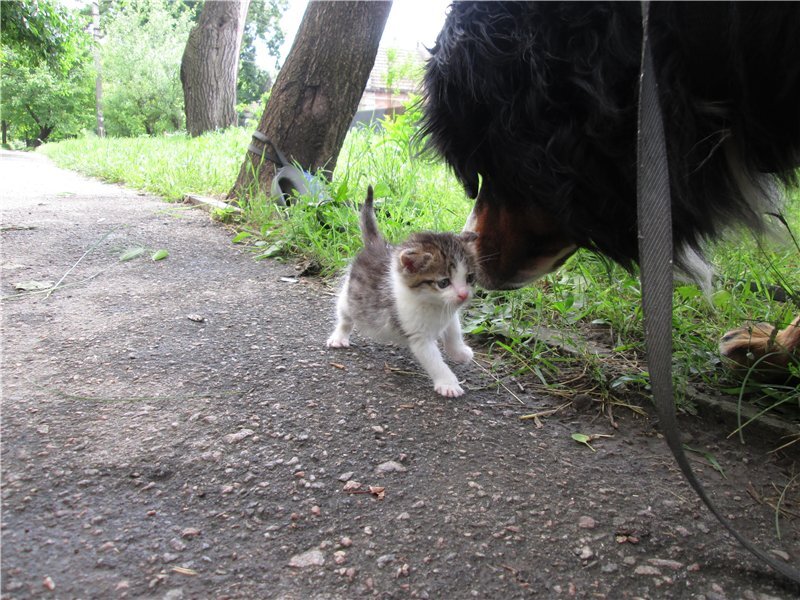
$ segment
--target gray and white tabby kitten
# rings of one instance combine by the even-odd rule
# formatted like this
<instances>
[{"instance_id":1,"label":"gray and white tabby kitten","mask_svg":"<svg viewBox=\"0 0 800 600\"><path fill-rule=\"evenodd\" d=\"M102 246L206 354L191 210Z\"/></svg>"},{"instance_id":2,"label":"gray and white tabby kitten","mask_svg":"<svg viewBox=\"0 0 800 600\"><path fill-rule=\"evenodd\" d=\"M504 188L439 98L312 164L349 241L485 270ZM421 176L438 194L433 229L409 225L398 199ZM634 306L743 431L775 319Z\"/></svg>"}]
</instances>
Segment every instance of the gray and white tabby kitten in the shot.
<instances>
[{"instance_id":1,"label":"gray and white tabby kitten","mask_svg":"<svg viewBox=\"0 0 800 600\"><path fill-rule=\"evenodd\" d=\"M469 362L473 356L473 350L463 342L458 311L473 295L475 260L472 244L476 236L472 233L461 234L424 232L415 233L400 245L390 245L380 236L373 209L373 191L370 185L365 203L361 210L361 227L364 247L350 266L337 302L338 324L326 343L330 347L348 347L350 335L354 327L361 333L380 341L407 346L432 379L436 392L447 397L461 396L464 392L455 375L445 363L436 343L441 338L447 356L458 362Z\"/></svg>"}]
</instances>

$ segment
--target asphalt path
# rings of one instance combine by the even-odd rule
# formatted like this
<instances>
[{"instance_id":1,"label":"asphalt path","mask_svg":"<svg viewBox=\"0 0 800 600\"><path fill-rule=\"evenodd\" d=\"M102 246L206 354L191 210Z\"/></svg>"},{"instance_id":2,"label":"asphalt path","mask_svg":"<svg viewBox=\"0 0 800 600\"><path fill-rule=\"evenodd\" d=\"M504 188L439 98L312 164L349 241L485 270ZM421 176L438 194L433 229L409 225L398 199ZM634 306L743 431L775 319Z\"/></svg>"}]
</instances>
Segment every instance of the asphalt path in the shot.
<instances>
[{"instance_id":1,"label":"asphalt path","mask_svg":"<svg viewBox=\"0 0 800 600\"><path fill-rule=\"evenodd\" d=\"M2 270L2 598L363 598L792 598L796 592L734 545L685 483L651 421L618 408L616 429L592 404L566 407L537 421L519 416L557 408L564 402L527 388L509 394L477 365L454 367L468 393L457 400L441 398L407 352L354 337L352 348L336 350L324 347L335 318L331 285L301 276L292 261L256 261L249 251L231 243L233 233L198 209L95 181L56 168L42 155L0 152ZM799 498L779 495L797 469L797 453L772 452L781 441L749 439L743 447L718 423L683 417L688 444L719 460L725 477L697 453L692 460L724 512L761 545L796 565L800 556ZM573 440L571 434L603 434L588 447ZM795 512L781 514L776 523L775 504ZM162 249L168 257L151 260Z\"/></svg>"}]
</instances>

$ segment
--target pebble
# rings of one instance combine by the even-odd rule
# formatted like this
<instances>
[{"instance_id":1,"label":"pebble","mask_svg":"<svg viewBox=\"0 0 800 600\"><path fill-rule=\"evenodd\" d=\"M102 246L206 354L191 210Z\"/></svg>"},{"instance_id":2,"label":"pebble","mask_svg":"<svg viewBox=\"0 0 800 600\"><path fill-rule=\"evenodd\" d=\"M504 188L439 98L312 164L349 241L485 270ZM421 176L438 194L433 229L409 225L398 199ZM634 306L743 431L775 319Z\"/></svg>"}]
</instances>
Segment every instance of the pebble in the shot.
<instances>
[{"instance_id":1,"label":"pebble","mask_svg":"<svg viewBox=\"0 0 800 600\"><path fill-rule=\"evenodd\" d=\"M376 469L377 472L383 474L393 472L405 472L408 470L398 462L394 461L388 461L379 465Z\"/></svg>"},{"instance_id":2,"label":"pebble","mask_svg":"<svg viewBox=\"0 0 800 600\"><path fill-rule=\"evenodd\" d=\"M228 443L237 443L255 434L254 430L248 429L241 429L240 431L230 434L229 434L224 437L224 441Z\"/></svg>"},{"instance_id":3,"label":"pebble","mask_svg":"<svg viewBox=\"0 0 800 600\"><path fill-rule=\"evenodd\" d=\"M604 573L608 574L616 572L618 569L618 565L615 563L607 563L601 567L601 572Z\"/></svg>"},{"instance_id":4,"label":"pebble","mask_svg":"<svg viewBox=\"0 0 800 600\"><path fill-rule=\"evenodd\" d=\"M312 566L321 566L325 563L323 553L317 549L313 549L306 552L291 557L288 564L290 567L299 568L304 568Z\"/></svg>"},{"instance_id":5,"label":"pebble","mask_svg":"<svg viewBox=\"0 0 800 600\"><path fill-rule=\"evenodd\" d=\"M346 472L338 476L338 480L344 482L351 480L354 474L354 472Z\"/></svg>"},{"instance_id":6,"label":"pebble","mask_svg":"<svg viewBox=\"0 0 800 600\"><path fill-rule=\"evenodd\" d=\"M589 516L582 516L579 518L578 527L585 529L594 529L596 526L596 520Z\"/></svg>"},{"instance_id":7,"label":"pebble","mask_svg":"<svg viewBox=\"0 0 800 600\"><path fill-rule=\"evenodd\" d=\"M352 539L346 536L341 538L340 543L341 546L346 548L352 546Z\"/></svg>"},{"instance_id":8,"label":"pebble","mask_svg":"<svg viewBox=\"0 0 800 600\"><path fill-rule=\"evenodd\" d=\"M594 553L589 546L584 546L577 552L580 560L587 560L593 557Z\"/></svg>"},{"instance_id":9,"label":"pebble","mask_svg":"<svg viewBox=\"0 0 800 600\"><path fill-rule=\"evenodd\" d=\"M55 584L50 576L46 576L43 581L43 587L51 591L55 589Z\"/></svg>"},{"instance_id":10,"label":"pebble","mask_svg":"<svg viewBox=\"0 0 800 600\"><path fill-rule=\"evenodd\" d=\"M789 563L790 559L790 558L789 554L781 550L775 549L770 550L770 552L779 558Z\"/></svg>"},{"instance_id":11,"label":"pebble","mask_svg":"<svg viewBox=\"0 0 800 600\"><path fill-rule=\"evenodd\" d=\"M655 567L646 565L638 565L634 571L634 575L657 576L661 575L659 569Z\"/></svg>"},{"instance_id":12,"label":"pebble","mask_svg":"<svg viewBox=\"0 0 800 600\"><path fill-rule=\"evenodd\" d=\"M340 565L346 562L346 552L342 551L343 550L339 550L335 552L334 553L334 562L338 565Z\"/></svg>"},{"instance_id":13,"label":"pebble","mask_svg":"<svg viewBox=\"0 0 800 600\"><path fill-rule=\"evenodd\" d=\"M187 539L199 536L201 532L199 529L192 527L187 527L182 530L181 535L182 537Z\"/></svg>"},{"instance_id":14,"label":"pebble","mask_svg":"<svg viewBox=\"0 0 800 600\"><path fill-rule=\"evenodd\" d=\"M648 560L647 562L656 567L661 567L668 568L672 570L679 570L684 567L683 563L674 560L653 558Z\"/></svg>"},{"instance_id":15,"label":"pebble","mask_svg":"<svg viewBox=\"0 0 800 600\"><path fill-rule=\"evenodd\" d=\"M392 554L386 554L378 557L377 562L378 567L381 568L385 567L388 563L396 561L396 555Z\"/></svg>"}]
</instances>

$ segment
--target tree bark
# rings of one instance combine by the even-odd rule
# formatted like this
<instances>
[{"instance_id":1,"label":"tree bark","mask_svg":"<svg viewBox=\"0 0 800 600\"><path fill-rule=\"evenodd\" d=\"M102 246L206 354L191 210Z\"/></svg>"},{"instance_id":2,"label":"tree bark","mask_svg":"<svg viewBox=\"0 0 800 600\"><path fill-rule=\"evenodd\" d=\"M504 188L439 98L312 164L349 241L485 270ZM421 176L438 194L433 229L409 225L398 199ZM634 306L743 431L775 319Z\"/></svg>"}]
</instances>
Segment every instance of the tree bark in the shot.
<instances>
[{"instance_id":1,"label":"tree bark","mask_svg":"<svg viewBox=\"0 0 800 600\"><path fill-rule=\"evenodd\" d=\"M313 172L321 168L332 173L349 126L354 116L374 64L381 36L392 5L392 1L344 1L328 2L315 0L309 3L291 50L278 76L257 129L291 161L299 163L305 170ZM248 150L236 181L227 197L245 200L254 186L268 194L275 171L275 164ZM251 147L275 159L271 148L255 138Z\"/></svg>"},{"instance_id":2,"label":"tree bark","mask_svg":"<svg viewBox=\"0 0 800 600\"><path fill-rule=\"evenodd\" d=\"M2 145L6 145L7 143L7 138L8 124L6 120L2 120L1 124L2 134Z\"/></svg>"},{"instance_id":3,"label":"tree bark","mask_svg":"<svg viewBox=\"0 0 800 600\"><path fill-rule=\"evenodd\" d=\"M228 0L224 1L206 0L197 24L190 33L182 59L180 74L184 95L184 103L187 130L192 137L206 132L228 127L236 123L236 97L238 66L241 41L250 0Z\"/></svg>"}]
</instances>

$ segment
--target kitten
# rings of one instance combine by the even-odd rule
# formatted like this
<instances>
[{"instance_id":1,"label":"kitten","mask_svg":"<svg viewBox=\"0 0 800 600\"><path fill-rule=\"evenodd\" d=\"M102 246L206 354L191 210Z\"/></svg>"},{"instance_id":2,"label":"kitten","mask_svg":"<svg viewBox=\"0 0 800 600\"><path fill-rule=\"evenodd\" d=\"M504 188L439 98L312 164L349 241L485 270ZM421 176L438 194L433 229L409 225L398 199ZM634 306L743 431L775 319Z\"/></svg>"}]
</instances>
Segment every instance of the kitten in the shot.
<instances>
[{"instance_id":1,"label":"kitten","mask_svg":"<svg viewBox=\"0 0 800 600\"><path fill-rule=\"evenodd\" d=\"M473 296L475 261L472 245L476 235L472 233L461 234L424 232L414 234L405 242L396 246L388 244L379 233L373 209L373 191L370 185L361 213L361 227L364 247L350 266L337 302L337 327L326 342L329 347L348 347L350 335L354 327L361 333L381 341L407 346L432 379L436 392L447 397L461 396L464 392L454 374L445 363L436 343L440 338L448 356L459 363L472 360L473 352L462 339L458 310Z\"/></svg>"}]
</instances>

